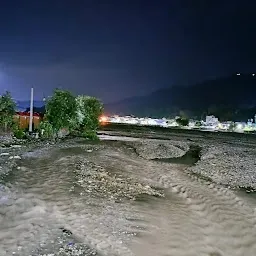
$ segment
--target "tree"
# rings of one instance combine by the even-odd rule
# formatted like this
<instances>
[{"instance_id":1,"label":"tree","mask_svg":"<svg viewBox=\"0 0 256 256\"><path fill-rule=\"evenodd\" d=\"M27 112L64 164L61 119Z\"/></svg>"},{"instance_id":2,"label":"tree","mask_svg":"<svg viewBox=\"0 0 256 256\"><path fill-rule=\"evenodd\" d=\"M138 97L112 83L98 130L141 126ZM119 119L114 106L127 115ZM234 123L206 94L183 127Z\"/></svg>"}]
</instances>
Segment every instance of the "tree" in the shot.
<instances>
[{"instance_id":1,"label":"tree","mask_svg":"<svg viewBox=\"0 0 256 256\"><path fill-rule=\"evenodd\" d=\"M236 128L236 124L233 122L231 122L228 128L228 131L233 132Z\"/></svg>"},{"instance_id":2,"label":"tree","mask_svg":"<svg viewBox=\"0 0 256 256\"><path fill-rule=\"evenodd\" d=\"M15 113L16 104L15 103L11 96L10 92L7 91L6 93L1 96L0 97L0 126L4 127L5 132L6 131L13 126L13 117Z\"/></svg>"},{"instance_id":3,"label":"tree","mask_svg":"<svg viewBox=\"0 0 256 256\"><path fill-rule=\"evenodd\" d=\"M182 117L178 117L176 120L177 124L181 126L188 126L189 122L189 119L187 118Z\"/></svg>"},{"instance_id":4,"label":"tree","mask_svg":"<svg viewBox=\"0 0 256 256\"><path fill-rule=\"evenodd\" d=\"M103 109L102 103L97 99L93 97L81 95L82 96L75 97L69 92L67 91L56 89L53 95L46 103L46 120L48 121L43 124L47 124L47 128L46 127L42 127L47 137L51 137L52 131L56 134L63 128L67 129L71 132L75 131L81 134L81 133L86 137L93 138L97 138L96 131L99 126L99 117L102 113ZM46 131L48 128L49 134Z\"/></svg>"},{"instance_id":5,"label":"tree","mask_svg":"<svg viewBox=\"0 0 256 256\"><path fill-rule=\"evenodd\" d=\"M96 138L96 130L98 129L99 125L99 118L103 111L103 105L97 98L88 96L81 95L76 98L76 116L80 131L84 134L84 136L92 138Z\"/></svg>"},{"instance_id":6,"label":"tree","mask_svg":"<svg viewBox=\"0 0 256 256\"><path fill-rule=\"evenodd\" d=\"M49 122L52 126L55 132L57 132L61 129L63 128L72 129L74 124L71 120L74 120L76 115L76 103L75 98L69 91L57 89L54 92L53 96L46 102L46 117Z\"/></svg>"},{"instance_id":7,"label":"tree","mask_svg":"<svg viewBox=\"0 0 256 256\"><path fill-rule=\"evenodd\" d=\"M196 121L195 124L196 127L201 127L202 125L201 121Z\"/></svg>"}]
</instances>

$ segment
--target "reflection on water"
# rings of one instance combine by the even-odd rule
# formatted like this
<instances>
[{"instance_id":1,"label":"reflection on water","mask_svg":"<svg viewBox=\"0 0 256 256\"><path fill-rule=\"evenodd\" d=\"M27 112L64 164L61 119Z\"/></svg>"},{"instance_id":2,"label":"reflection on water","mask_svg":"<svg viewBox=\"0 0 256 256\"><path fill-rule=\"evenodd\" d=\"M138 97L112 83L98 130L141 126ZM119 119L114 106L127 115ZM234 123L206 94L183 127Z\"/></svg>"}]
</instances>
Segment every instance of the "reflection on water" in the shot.
<instances>
[{"instance_id":1,"label":"reflection on water","mask_svg":"<svg viewBox=\"0 0 256 256\"><path fill-rule=\"evenodd\" d=\"M218 255L237 256L254 256L256 251L256 242L255 217L253 209L253 200L246 204L232 192L223 188L218 188L206 182L187 176L183 171L184 165L143 160L125 150L115 149L114 145L101 147L94 151L84 149L81 143L72 148L51 150L39 158L33 158L29 157L21 162L22 168L13 172L5 181L5 185L0 187L0 255L10 255L14 252L21 256L55 253L61 248L75 244L83 246L83 255L103 255L113 256L117 255L162 256L202 256ZM147 195L139 195L136 200L123 200L117 203L106 198L93 196L84 188L78 186L76 182L76 175L73 171L77 161L83 157L117 174L128 176L152 186L158 187L164 190L165 198L154 197ZM69 254L55 254L59 255L71 255Z\"/></svg>"}]
</instances>

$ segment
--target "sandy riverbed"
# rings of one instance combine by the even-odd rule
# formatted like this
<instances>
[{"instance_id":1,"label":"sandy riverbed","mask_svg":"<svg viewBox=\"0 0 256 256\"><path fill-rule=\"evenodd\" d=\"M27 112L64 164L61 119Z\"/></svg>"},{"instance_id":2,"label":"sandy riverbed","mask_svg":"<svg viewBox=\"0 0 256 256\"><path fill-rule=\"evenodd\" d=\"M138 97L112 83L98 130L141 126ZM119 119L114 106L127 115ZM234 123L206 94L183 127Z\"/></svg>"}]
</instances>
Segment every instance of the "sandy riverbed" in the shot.
<instances>
[{"instance_id":1,"label":"sandy riverbed","mask_svg":"<svg viewBox=\"0 0 256 256\"><path fill-rule=\"evenodd\" d=\"M0 192L0 249L1 255L51 255L123 255L150 255L187 255L195 256L228 255L255 255L256 223L254 201L216 183L228 184L229 178L224 178L232 173L232 168L225 167L226 172L220 173L221 162L236 166L235 160L241 164L237 172L244 173L242 162L244 155L240 152L249 151L246 168L253 172L252 166L254 150L251 142L233 140L226 142L225 138L207 140L202 137L173 136L163 139L118 138L113 136L108 140L92 144L82 139L69 140L55 145L36 145L30 148L22 147L2 148L0 153L10 153L0 157L2 170L10 174L3 176ZM180 162L172 162L156 161L155 159L166 158L170 159L184 156L192 144L202 147L202 159L193 166ZM205 176L206 171L210 180L200 179L201 175ZM245 175L243 185L247 183L249 175ZM20 156L22 159L14 158L10 159L10 156ZM210 164L218 163L216 170ZM234 146L239 151L229 150ZM243 183L232 183L237 186ZM194 171L197 167L201 171ZM193 171L199 175L192 175Z\"/></svg>"}]
</instances>

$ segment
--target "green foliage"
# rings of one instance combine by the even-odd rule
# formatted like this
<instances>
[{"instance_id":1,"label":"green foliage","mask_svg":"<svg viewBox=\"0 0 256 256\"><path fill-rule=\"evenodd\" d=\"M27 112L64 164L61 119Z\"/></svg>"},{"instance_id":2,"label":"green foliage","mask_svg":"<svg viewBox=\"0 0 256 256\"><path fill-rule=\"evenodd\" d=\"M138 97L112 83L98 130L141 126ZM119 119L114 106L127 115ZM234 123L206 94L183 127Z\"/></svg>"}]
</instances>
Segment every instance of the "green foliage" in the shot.
<instances>
[{"instance_id":1,"label":"green foliage","mask_svg":"<svg viewBox=\"0 0 256 256\"><path fill-rule=\"evenodd\" d=\"M86 138L92 140L99 140L99 139L95 131L89 130L84 130L81 135Z\"/></svg>"},{"instance_id":2,"label":"green foliage","mask_svg":"<svg viewBox=\"0 0 256 256\"><path fill-rule=\"evenodd\" d=\"M102 113L103 109L102 103L97 99L93 97L87 96L82 95L75 98L70 92L56 89L52 97L47 101L46 106L46 118L48 122L44 122L40 125L40 129L44 131L42 136L51 137L59 132L63 128L67 129L73 134L79 134L85 137L92 139L97 139L96 131L99 126L99 117Z\"/></svg>"},{"instance_id":3,"label":"green foliage","mask_svg":"<svg viewBox=\"0 0 256 256\"><path fill-rule=\"evenodd\" d=\"M1 96L0 97L0 126L2 126L5 130L6 131L13 126L13 117L15 113L15 109L16 105L14 101L11 96L10 92L7 92Z\"/></svg>"},{"instance_id":4,"label":"green foliage","mask_svg":"<svg viewBox=\"0 0 256 256\"><path fill-rule=\"evenodd\" d=\"M14 138L15 137L18 139L25 139L26 138L26 134L25 134L24 130L20 129L17 129L13 131Z\"/></svg>"},{"instance_id":5,"label":"green foliage","mask_svg":"<svg viewBox=\"0 0 256 256\"><path fill-rule=\"evenodd\" d=\"M26 137L26 133L23 129L19 128L20 127L16 124L14 124L12 128L13 128L13 133L14 137L16 137L18 139L25 139Z\"/></svg>"},{"instance_id":6,"label":"green foliage","mask_svg":"<svg viewBox=\"0 0 256 256\"><path fill-rule=\"evenodd\" d=\"M195 126L199 127L203 126L202 125L201 121L196 121Z\"/></svg>"},{"instance_id":7,"label":"green foliage","mask_svg":"<svg viewBox=\"0 0 256 256\"><path fill-rule=\"evenodd\" d=\"M87 137L92 139L97 137L96 134L96 130L98 129L99 125L99 116L102 114L103 110L103 106L101 102L97 99L93 97L81 95L76 98L76 114L77 123L83 135Z\"/></svg>"},{"instance_id":8,"label":"green foliage","mask_svg":"<svg viewBox=\"0 0 256 256\"><path fill-rule=\"evenodd\" d=\"M47 121L42 121L40 124L39 129L39 133L41 138L44 139L49 139L54 137L54 130L51 124Z\"/></svg>"},{"instance_id":9,"label":"green foliage","mask_svg":"<svg viewBox=\"0 0 256 256\"><path fill-rule=\"evenodd\" d=\"M180 117L176 119L177 124L181 126L188 126L189 122L189 119L184 117Z\"/></svg>"},{"instance_id":10,"label":"green foliage","mask_svg":"<svg viewBox=\"0 0 256 256\"><path fill-rule=\"evenodd\" d=\"M76 115L76 104L75 97L68 91L57 89L54 92L53 96L47 101L46 106L46 117L47 119L50 123L55 131L57 131L61 129L62 128L72 129L74 124L71 120L74 120Z\"/></svg>"}]
</instances>

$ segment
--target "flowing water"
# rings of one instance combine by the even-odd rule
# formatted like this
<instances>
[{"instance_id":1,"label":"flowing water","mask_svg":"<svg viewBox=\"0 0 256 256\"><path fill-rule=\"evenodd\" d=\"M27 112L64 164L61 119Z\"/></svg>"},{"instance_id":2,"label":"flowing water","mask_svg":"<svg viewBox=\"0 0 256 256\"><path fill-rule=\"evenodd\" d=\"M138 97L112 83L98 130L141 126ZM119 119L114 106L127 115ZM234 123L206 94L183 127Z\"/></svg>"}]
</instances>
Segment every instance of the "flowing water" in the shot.
<instances>
[{"instance_id":1,"label":"flowing water","mask_svg":"<svg viewBox=\"0 0 256 256\"><path fill-rule=\"evenodd\" d=\"M25 154L19 164L21 168L12 172L5 180L4 184L0 188L0 256L9 255L32 256L41 255L92 255L113 256L117 255L162 256L225 256L256 256L256 236L255 199L247 200L247 196L237 195L228 189L222 188L188 175L184 171L185 166L181 164L146 160L139 157L128 147L115 147L113 142L109 144L102 142L99 148L92 150L86 150L83 143L75 143L64 148L43 149ZM114 175L121 175L162 190L166 193L164 198L145 195L138 196L136 200L122 200L118 202L104 198L84 189L78 185L75 170L76 162L85 159L106 169ZM67 245L71 247L78 244L81 248L80 254L64 254L58 253Z\"/></svg>"}]
</instances>

